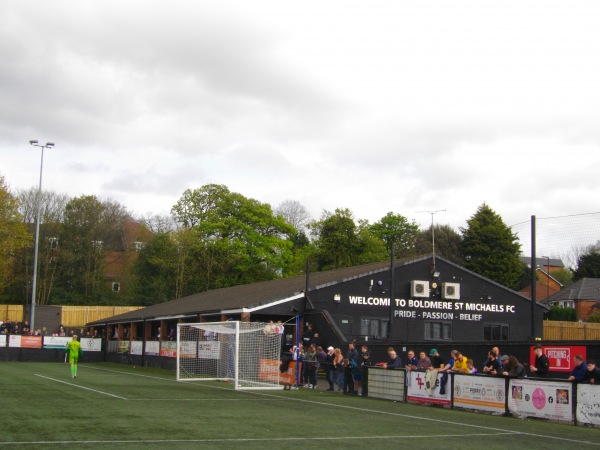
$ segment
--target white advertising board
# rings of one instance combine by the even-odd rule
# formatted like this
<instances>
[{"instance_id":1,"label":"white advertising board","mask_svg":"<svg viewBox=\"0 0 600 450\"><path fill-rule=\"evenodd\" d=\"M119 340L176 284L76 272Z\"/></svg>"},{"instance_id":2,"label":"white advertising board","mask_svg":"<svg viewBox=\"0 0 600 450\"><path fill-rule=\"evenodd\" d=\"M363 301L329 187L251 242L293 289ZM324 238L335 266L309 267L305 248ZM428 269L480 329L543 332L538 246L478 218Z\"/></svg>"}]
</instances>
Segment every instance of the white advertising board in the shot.
<instances>
[{"instance_id":1,"label":"white advertising board","mask_svg":"<svg viewBox=\"0 0 600 450\"><path fill-rule=\"evenodd\" d=\"M220 355L220 341L203 341L198 343L198 357L205 359L219 359Z\"/></svg>"},{"instance_id":2,"label":"white advertising board","mask_svg":"<svg viewBox=\"0 0 600 450\"><path fill-rule=\"evenodd\" d=\"M182 341L178 344L180 345L179 353L181 358L196 358L197 354L198 343L195 341Z\"/></svg>"},{"instance_id":3,"label":"white advertising board","mask_svg":"<svg viewBox=\"0 0 600 450\"><path fill-rule=\"evenodd\" d=\"M456 374L454 377L454 393L453 404L455 408L460 408L501 414L505 413L505 379L484 375L476 376L462 375Z\"/></svg>"},{"instance_id":4,"label":"white advertising board","mask_svg":"<svg viewBox=\"0 0 600 450\"><path fill-rule=\"evenodd\" d=\"M150 355L159 355L160 351L160 342L158 341L146 341L145 346L145 354Z\"/></svg>"},{"instance_id":5,"label":"white advertising board","mask_svg":"<svg viewBox=\"0 0 600 450\"><path fill-rule=\"evenodd\" d=\"M130 354L135 355L142 355L143 351L143 342L141 341L131 341L130 352Z\"/></svg>"},{"instance_id":6,"label":"white advertising board","mask_svg":"<svg viewBox=\"0 0 600 450\"><path fill-rule=\"evenodd\" d=\"M82 348L84 352L100 352L101 350L101 344L102 340L99 338L93 339L95 338L82 338L80 342Z\"/></svg>"},{"instance_id":7,"label":"white advertising board","mask_svg":"<svg viewBox=\"0 0 600 450\"><path fill-rule=\"evenodd\" d=\"M427 372L423 372L411 371L409 376L407 378L407 401L412 403L441 405L446 406L450 406L451 402L451 384L449 375L445 388L445 394L440 394L440 388L442 384L442 374L438 373L437 378L430 384L428 389L426 377Z\"/></svg>"},{"instance_id":8,"label":"white advertising board","mask_svg":"<svg viewBox=\"0 0 600 450\"><path fill-rule=\"evenodd\" d=\"M577 385L577 399L576 418L578 423L582 423L600 426L600 385L582 384L581 383Z\"/></svg>"},{"instance_id":9,"label":"white advertising board","mask_svg":"<svg viewBox=\"0 0 600 450\"><path fill-rule=\"evenodd\" d=\"M0 336L0 347L6 347L7 341L6 337L8 336L3 334L1 335Z\"/></svg>"},{"instance_id":10,"label":"white advertising board","mask_svg":"<svg viewBox=\"0 0 600 450\"><path fill-rule=\"evenodd\" d=\"M43 336L43 348L60 348L64 349L68 343L73 339L67 336Z\"/></svg>"},{"instance_id":11,"label":"white advertising board","mask_svg":"<svg viewBox=\"0 0 600 450\"><path fill-rule=\"evenodd\" d=\"M507 394L509 411L516 416L522 416L533 417L552 420L569 422L573 422L573 387L571 382L551 381L545 381L541 383L538 381L523 379L511 379L509 385L509 390Z\"/></svg>"}]
</instances>

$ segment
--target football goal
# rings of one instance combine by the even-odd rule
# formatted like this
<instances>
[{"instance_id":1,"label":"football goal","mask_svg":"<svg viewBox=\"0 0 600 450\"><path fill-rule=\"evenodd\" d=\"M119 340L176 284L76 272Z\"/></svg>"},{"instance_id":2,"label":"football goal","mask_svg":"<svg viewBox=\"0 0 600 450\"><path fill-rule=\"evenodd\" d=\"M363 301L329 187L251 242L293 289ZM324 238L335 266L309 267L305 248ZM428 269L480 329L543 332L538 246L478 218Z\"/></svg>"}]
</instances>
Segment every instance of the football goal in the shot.
<instances>
[{"instance_id":1,"label":"football goal","mask_svg":"<svg viewBox=\"0 0 600 450\"><path fill-rule=\"evenodd\" d=\"M207 381L212 380L231 381L236 389L283 389L279 380L283 325L249 322L229 321L227 322L197 323L179 323L177 330L177 381Z\"/></svg>"}]
</instances>

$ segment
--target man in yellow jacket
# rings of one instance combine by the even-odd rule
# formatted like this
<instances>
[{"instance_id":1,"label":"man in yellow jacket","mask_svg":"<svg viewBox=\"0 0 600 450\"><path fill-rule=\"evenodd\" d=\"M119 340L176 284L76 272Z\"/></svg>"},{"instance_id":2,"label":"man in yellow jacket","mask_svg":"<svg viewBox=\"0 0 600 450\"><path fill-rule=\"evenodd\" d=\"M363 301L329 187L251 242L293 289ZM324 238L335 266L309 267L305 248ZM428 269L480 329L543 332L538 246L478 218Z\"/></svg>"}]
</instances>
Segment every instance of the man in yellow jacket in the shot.
<instances>
[{"instance_id":1,"label":"man in yellow jacket","mask_svg":"<svg viewBox=\"0 0 600 450\"><path fill-rule=\"evenodd\" d=\"M468 367L467 361L467 357L463 356L461 352L457 350L455 355L455 359L454 364L452 371L454 372L461 373L468 373L469 368Z\"/></svg>"}]
</instances>

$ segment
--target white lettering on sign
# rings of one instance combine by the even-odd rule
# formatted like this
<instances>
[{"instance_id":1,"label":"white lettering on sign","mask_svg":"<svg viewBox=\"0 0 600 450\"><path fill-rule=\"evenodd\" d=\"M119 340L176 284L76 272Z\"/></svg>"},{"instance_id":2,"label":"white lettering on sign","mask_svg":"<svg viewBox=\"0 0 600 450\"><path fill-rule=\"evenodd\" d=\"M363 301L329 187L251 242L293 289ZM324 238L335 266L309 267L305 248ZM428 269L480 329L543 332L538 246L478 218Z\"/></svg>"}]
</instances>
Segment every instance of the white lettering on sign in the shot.
<instances>
[{"instance_id":1,"label":"white lettering on sign","mask_svg":"<svg viewBox=\"0 0 600 450\"><path fill-rule=\"evenodd\" d=\"M395 317L412 318L416 318L416 311L394 310L394 315Z\"/></svg>"},{"instance_id":2,"label":"white lettering on sign","mask_svg":"<svg viewBox=\"0 0 600 450\"><path fill-rule=\"evenodd\" d=\"M482 319L482 315L480 314L460 314L459 317L460 320L473 321L481 321Z\"/></svg>"},{"instance_id":3,"label":"white lettering on sign","mask_svg":"<svg viewBox=\"0 0 600 450\"><path fill-rule=\"evenodd\" d=\"M453 310L452 302L435 301L425 300L418 300L408 299L408 306L411 307L427 309L442 309Z\"/></svg>"},{"instance_id":4,"label":"white lettering on sign","mask_svg":"<svg viewBox=\"0 0 600 450\"><path fill-rule=\"evenodd\" d=\"M547 350L547 355L549 358L560 359L568 359L568 354L566 350Z\"/></svg>"},{"instance_id":5,"label":"white lettering on sign","mask_svg":"<svg viewBox=\"0 0 600 450\"><path fill-rule=\"evenodd\" d=\"M434 319L451 320L455 317L453 313L433 312L423 312L422 317L425 319Z\"/></svg>"},{"instance_id":6,"label":"white lettering on sign","mask_svg":"<svg viewBox=\"0 0 600 450\"><path fill-rule=\"evenodd\" d=\"M390 306L390 298L369 297L353 296L349 296L349 300L350 304L364 305L375 306Z\"/></svg>"},{"instance_id":7,"label":"white lettering on sign","mask_svg":"<svg viewBox=\"0 0 600 450\"><path fill-rule=\"evenodd\" d=\"M398 309L394 309L393 316L399 318L408 318L415 319L419 318L428 319L456 320L467 321L483 321L483 313L503 313L516 314L516 305L508 305L459 301L416 299L400 299L394 298L393 305ZM386 297L373 297L354 295L349 295L348 300L351 305L364 306L369 306L388 307L392 305L391 299ZM455 314L450 311L460 311L460 314ZM426 311L424 310L442 310L440 311Z\"/></svg>"}]
</instances>

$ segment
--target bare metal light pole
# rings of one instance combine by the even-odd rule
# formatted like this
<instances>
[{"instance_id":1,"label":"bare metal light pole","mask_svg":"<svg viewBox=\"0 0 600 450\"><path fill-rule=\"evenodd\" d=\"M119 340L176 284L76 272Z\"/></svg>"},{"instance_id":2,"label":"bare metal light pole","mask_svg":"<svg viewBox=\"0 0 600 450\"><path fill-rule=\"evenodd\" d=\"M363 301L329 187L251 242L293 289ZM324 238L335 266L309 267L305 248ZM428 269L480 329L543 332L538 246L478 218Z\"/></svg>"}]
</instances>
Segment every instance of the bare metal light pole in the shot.
<instances>
[{"instance_id":1,"label":"bare metal light pole","mask_svg":"<svg viewBox=\"0 0 600 450\"><path fill-rule=\"evenodd\" d=\"M44 145L43 144L39 144L37 140L29 140L30 145L42 148L41 149L41 161L40 170L39 187L37 199L37 206L36 229L35 235L34 256L33 278L32 283L31 307L30 318L30 333L35 334L35 316L36 294L37 273L38 261L39 235L41 212L42 177L43 171L43 165L44 149L54 147L54 143L49 142Z\"/></svg>"},{"instance_id":2,"label":"bare metal light pole","mask_svg":"<svg viewBox=\"0 0 600 450\"><path fill-rule=\"evenodd\" d=\"M432 222L431 229L432 227L432 267L431 269L432 275L435 271L435 241L434 220L434 215L438 213L439 212L446 212L445 208L444 210L426 211L416 211L419 213L426 213L431 214Z\"/></svg>"}]
</instances>

